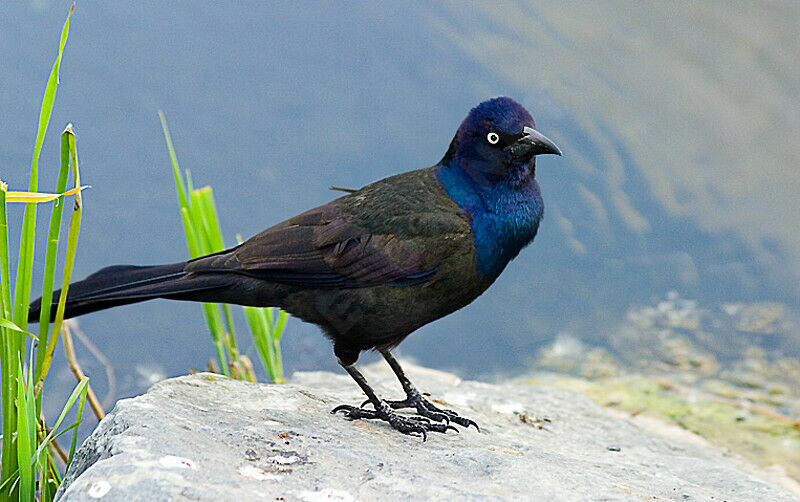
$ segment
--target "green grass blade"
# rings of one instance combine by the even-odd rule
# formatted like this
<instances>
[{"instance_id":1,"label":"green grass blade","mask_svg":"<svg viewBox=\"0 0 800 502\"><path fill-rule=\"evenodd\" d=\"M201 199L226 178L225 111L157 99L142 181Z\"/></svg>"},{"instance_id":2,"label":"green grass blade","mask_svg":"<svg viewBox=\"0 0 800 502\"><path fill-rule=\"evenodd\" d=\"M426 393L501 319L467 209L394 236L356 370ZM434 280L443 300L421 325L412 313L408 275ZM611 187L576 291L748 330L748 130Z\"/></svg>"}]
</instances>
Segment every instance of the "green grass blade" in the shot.
<instances>
[{"instance_id":1,"label":"green grass blade","mask_svg":"<svg viewBox=\"0 0 800 502\"><path fill-rule=\"evenodd\" d=\"M190 193L194 191L193 180L191 175L191 171L187 168L185 171L187 193Z\"/></svg>"},{"instance_id":2,"label":"green grass blade","mask_svg":"<svg viewBox=\"0 0 800 502\"><path fill-rule=\"evenodd\" d=\"M39 470L40 474L39 481L39 502L50 502L52 498L49 488L50 483L49 472L50 472L47 466L49 462L49 456L48 454L40 464Z\"/></svg>"},{"instance_id":3,"label":"green grass blade","mask_svg":"<svg viewBox=\"0 0 800 502\"><path fill-rule=\"evenodd\" d=\"M7 186L4 182L0 181L0 313L7 319L11 319L10 270L10 262L6 201L6 196Z\"/></svg>"},{"instance_id":4,"label":"green grass blade","mask_svg":"<svg viewBox=\"0 0 800 502\"><path fill-rule=\"evenodd\" d=\"M36 460L38 460L43 451L47 448L49 444L54 438L56 431L68 412L79 398L86 395L88 384L88 378L83 378L75 387L64 405L58 418L54 424L50 429L50 433L42 440L37 449L35 454Z\"/></svg>"},{"instance_id":5,"label":"green grass blade","mask_svg":"<svg viewBox=\"0 0 800 502\"><path fill-rule=\"evenodd\" d=\"M0 481L4 487L10 487L9 482L13 476L19 476L16 464L16 452L13 445L17 419L15 406L13 404L16 392L15 388L16 380L15 370L17 366L12 355L18 353L16 346L18 337L6 328L0 327L0 387L0 397L2 405L2 446L0 456ZM4 318L10 320L12 308L10 289L10 258L8 242L8 232L6 202L7 185L0 180L0 309Z\"/></svg>"},{"instance_id":6,"label":"green grass blade","mask_svg":"<svg viewBox=\"0 0 800 502\"><path fill-rule=\"evenodd\" d=\"M164 113L159 109L158 113L161 123L171 162L173 169L173 173L178 194L179 206L182 209L186 208L188 210L189 205L187 195L186 187L180 173L180 169L170 133Z\"/></svg>"},{"instance_id":7,"label":"green grass blade","mask_svg":"<svg viewBox=\"0 0 800 502\"><path fill-rule=\"evenodd\" d=\"M52 456L47 456L49 457L51 477L54 487L53 492L55 492L62 481L62 477L59 473L58 469Z\"/></svg>"},{"instance_id":8,"label":"green grass blade","mask_svg":"<svg viewBox=\"0 0 800 502\"><path fill-rule=\"evenodd\" d=\"M45 465L41 465L39 469L38 468L40 475L38 483L38 491L39 495L38 500L40 502L50 502L49 494L46 487L48 482L48 473Z\"/></svg>"},{"instance_id":9,"label":"green grass blade","mask_svg":"<svg viewBox=\"0 0 800 502\"><path fill-rule=\"evenodd\" d=\"M42 293L41 310L39 320L39 336L40 342L37 347L35 378L38 382L40 377L49 334L53 287L55 275L56 262L63 210L65 199L62 195L54 202L49 225ZM71 132L65 130L61 136L60 168L55 193L61 193L65 191L70 168L70 145L69 136ZM41 409L41 400L39 400L39 409Z\"/></svg>"},{"instance_id":10,"label":"green grass blade","mask_svg":"<svg viewBox=\"0 0 800 502\"><path fill-rule=\"evenodd\" d=\"M273 337L275 340L279 340L283 333L288 319L288 313L284 311L279 309L279 314L278 321L273 332Z\"/></svg>"},{"instance_id":11,"label":"green grass blade","mask_svg":"<svg viewBox=\"0 0 800 502\"><path fill-rule=\"evenodd\" d=\"M224 352L222 323L219 317L219 313L216 308L216 304L208 303L203 303L202 306L207 323L212 336L212 340L216 347L221 370L225 376L229 374L226 358ZM182 207L181 214L189 253L192 258L200 256L200 246L198 242L198 238L190 216L188 208Z\"/></svg>"},{"instance_id":12,"label":"green grass blade","mask_svg":"<svg viewBox=\"0 0 800 502\"><path fill-rule=\"evenodd\" d=\"M27 328L27 320L30 296L30 286L32 277L36 216L36 204L29 203L25 206L15 289L13 319L17 325L23 328ZM30 175L29 192L36 192L38 188L38 166L41 149L50 119L58 85L61 60L68 36L70 16L74 7L73 3L62 29L58 55L51 70L45 90L40 111L37 134L32 160Z\"/></svg>"},{"instance_id":13,"label":"green grass blade","mask_svg":"<svg viewBox=\"0 0 800 502\"><path fill-rule=\"evenodd\" d=\"M50 215L50 224L47 237L47 246L45 254L44 277L42 281L42 293L41 310L39 314L39 336L40 342L36 347L36 363L34 377L38 383L42 373L42 363L44 362L48 344L48 336L50 332L50 309L53 303L53 284L55 280L56 260L58 253L58 241L61 234L61 217L64 211L65 196L63 195L54 201ZM63 193L67 188L67 179L69 175L69 133L66 129L61 135L61 166L59 170L55 193ZM36 397L36 405L37 415L41 413L42 407L42 396L40 392Z\"/></svg>"},{"instance_id":14,"label":"green grass blade","mask_svg":"<svg viewBox=\"0 0 800 502\"><path fill-rule=\"evenodd\" d=\"M0 356L2 358L0 370L2 374L2 432L3 436L2 447L2 455L0 459L2 470L2 481L4 485L11 477L13 472L17 471L16 453L14 445L14 438L17 431L17 416L14 402L16 391L15 387L17 375L16 365L10 365L12 351L10 345L13 335L4 328L0 328L0 335L2 339L2 350Z\"/></svg>"},{"instance_id":15,"label":"green grass blade","mask_svg":"<svg viewBox=\"0 0 800 502\"><path fill-rule=\"evenodd\" d=\"M190 216L188 208L181 208L181 217L184 228L187 246L191 259L200 256L200 244Z\"/></svg>"},{"instance_id":16,"label":"green grass blade","mask_svg":"<svg viewBox=\"0 0 800 502\"><path fill-rule=\"evenodd\" d=\"M76 430L82 419L82 413L88 388L88 378L83 378L76 386L62 409L61 413L57 420L46 437L42 438L31 461L39 470L39 498L41 502L51 500L60 482L60 477L48 449L52 441L69 431L73 431L73 446L76 441ZM76 421L61 431L56 433L66 415L78 400L78 411ZM74 452L74 445L71 449L69 460Z\"/></svg>"},{"instance_id":17,"label":"green grass blade","mask_svg":"<svg viewBox=\"0 0 800 502\"><path fill-rule=\"evenodd\" d=\"M235 340L234 327L231 312L230 306L227 304L221 304L224 320L225 318L225 324L228 335L228 344L232 348L230 349L238 351L238 347Z\"/></svg>"},{"instance_id":18,"label":"green grass blade","mask_svg":"<svg viewBox=\"0 0 800 502\"><path fill-rule=\"evenodd\" d=\"M272 319L273 309L269 308L259 308L258 311L263 332L265 333L264 340L265 345L268 347L270 368L269 369L270 377L274 382L278 377L276 369L276 356L273 343L272 342L273 337L272 333L273 327L273 323Z\"/></svg>"},{"instance_id":19,"label":"green grass blade","mask_svg":"<svg viewBox=\"0 0 800 502\"><path fill-rule=\"evenodd\" d=\"M203 255L224 250L225 248L213 197L213 192L210 186L195 190L191 190L191 205L195 215L193 220L196 227L201 227L205 237L205 246L203 250ZM230 306L226 304L220 304L228 336L225 341L230 351L238 352ZM187 170L187 186L192 186L189 172Z\"/></svg>"},{"instance_id":20,"label":"green grass blade","mask_svg":"<svg viewBox=\"0 0 800 502\"><path fill-rule=\"evenodd\" d=\"M280 345L280 339L282 335L289 315L284 310L269 308L265 308L265 319L267 330L269 333L269 340L274 356L274 367L273 371L276 376L275 380L278 384L284 381L282 363L282 357ZM279 317L275 320L273 313L276 309Z\"/></svg>"},{"instance_id":21,"label":"green grass blade","mask_svg":"<svg viewBox=\"0 0 800 502\"><path fill-rule=\"evenodd\" d=\"M208 233L211 252L216 252L224 250L225 246L220 227L215 204L211 187L205 187L195 191L198 195L198 200L203 216L203 220Z\"/></svg>"},{"instance_id":22,"label":"green grass blade","mask_svg":"<svg viewBox=\"0 0 800 502\"><path fill-rule=\"evenodd\" d=\"M202 306L207 323L212 336L212 340L216 346L218 357L220 364L220 369L225 376L230 376L230 372L224 347L224 331L220 317L219 311L216 303L203 303Z\"/></svg>"},{"instance_id":23,"label":"green grass blade","mask_svg":"<svg viewBox=\"0 0 800 502\"><path fill-rule=\"evenodd\" d=\"M212 336L212 340L216 347L221 370L226 376L229 375L227 360L224 353L223 338L224 337L222 325L216 305L211 303L203 303L202 306L207 323ZM201 255L199 240L190 216L188 208L181 207L181 213L189 254L193 258Z\"/></svg>"},{"instance_id":24,"label":"green grass blade","mask_svg":"<svg viewBox=\"0 0 800 502\"><path fill-rule=\"evenodd\" d=\"M11 203L18 202L39 204L40 203L52 202L61 197L74 194L88 187L89 186L80 186L61 193L24 192L14 191L6 191L6 202Z\"/></svg>"},{"instance_id":25,"label":"green grass blade","mask_svg":"<svg viewBox=\"0 0 800 502\"><path fill-rule=\"evenodd\" d=\"M63 270L61 290L55 318L52 329L53 334L48 341L36 383L36 393L40 393L50 366L64 317L66 300L73 270L77 248L82 216L82 194L78 191L74 197L73 211L70 218L67 236L67 244ZM75 187L80 186L80 174L75 134L70 123L65 130L68 140L70 159Z\"/></svg>"},{"instance_id":26,"label":"green grass blade","mask_svg":"<svg viewBox=\"0 0 800 502\"><path fill-rule=\"evenodd\" d=\"M68 458L67 467L70 465L74 457L75 452L77 444L78 435L77 434L77 427L82 421L82 417L86 400L87 400L88 384L83 390L81 394L76 415L75 428L72 436ZM60 479L59 482L60 485Z\"/></svg>"},{"instance_id":27,"label":"green grass blade","mask_svg":"<svg viewBox=\"0 0 800 502\"><path fill-rule=\"evenodd\" d=\"M201 193L196 190L190 193L190 208L189 206L190 219L198 237L199 251L201 255L209 254L214 250L212 245L211 236L212 231L209 227L209 222L204 213L201 198Z\"/></svg>"},{"instance_id":28,"label":"green grass blade","mask_svg":"<svg viewBox=\"0 0 800 502\"><path fill-rule=\"evenodd\" d=\"M19 478L19 471L15 470L10 476L6 478L0 486L0 500L8 500L8 496L2 496L3 492L8 488L17 483ZM12 488L10 491L14 490Z\"/></svg>"},{"instance_id":29,"label":"green grass blade","mask_svg":"<svg viewBox=\"0 0 800 502\"><path fill-rule=\"evenodd\" d=\"M279 340L275 339L272 340L273 350L275 356L275 368L274 370L276 377L273 379L275 383L283 383L285 380L283 374L282 359L282 355Z\"/></svg>"},{"instance_id":30,"label":"green grass blade","mask_svg":"<svg viewBox=\"0 0 800 502\"><path fill-rule=\"evenodd\" d=\"M0 327L13 331L18 332L30 337L35 340L39 339L34 335L26 331L19 327L11 321L3 317L0 317Z\"/></svg>"},{"instance_id":31,"label":"green grass blade","mask_svg":"<svg viewBox=\"0 0 800 502\"><path fill-rule=\"evenodd\" d=\"M258 353L266 372L272 381L276 381L277 374L275 373L274 350L273 346L270 342L263 311L264 309L253 307L243 307L244 314L249 327Z\"/></svg>"},{"instance_id":32,"label":"green grass blade","mask_svg":"<svg viewBox=\"0 0 800 502\"><path fill-rule=\"evenodd\" d=\"M288 317L288 313L279 309L278 321L272 333L272 342L275 355L276 370L277 376L276 382L281 383L285 380L283 376L282 357L280 343L280 339L283 333Z\"/></svg>"},{"instance_id":33,"label":"green grass blade","mask_svg":"<svg viewBox=\"0 0 800 502\"><path fill-rule=\"evenodd\" d=\"M69 425L64 427L64 428L53 436L51 441L55 441L63 435L75 430L80 425L80 421L76 421ZM80 407L81 401L78 401Z\"/></svg>"},{"instance_id":34,"label":"green grass blade","mask_svg":"<svg viewBox=\"0 0 800 502\"><path fill-rule=\"evenodd\" d=\"M27 383L19 380L17 386L17 462L19 470L19 488L20 500L33 501L35 492L34 455L36 436L35 399L33 395L33 387L32 374L29 370ZM18 358L18 375L23 378L24 373L21 361Z\"/></svg>"}]
</instances>

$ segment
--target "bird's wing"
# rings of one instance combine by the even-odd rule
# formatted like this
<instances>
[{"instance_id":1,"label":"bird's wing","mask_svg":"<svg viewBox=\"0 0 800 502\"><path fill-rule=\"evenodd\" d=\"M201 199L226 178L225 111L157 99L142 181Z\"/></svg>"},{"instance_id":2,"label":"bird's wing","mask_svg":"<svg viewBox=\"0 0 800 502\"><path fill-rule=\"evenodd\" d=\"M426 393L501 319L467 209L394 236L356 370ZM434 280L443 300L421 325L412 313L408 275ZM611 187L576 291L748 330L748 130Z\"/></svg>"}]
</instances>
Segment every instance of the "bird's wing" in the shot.
<instances>
[{"instance_id":1,"label":"bird's wing","mask_svg":"<svg viewBox=\"0 0 800 502\"><path fill-rule=\"evenodd\" d=\"M374 234L350 221L345 215L336 214L335 207L324 207L317 210L312 210L257 235L236 251L235 256L241 267L241 272L267 280L309 287L362 287L424 278L434 273L434 266L426 262L421 251L411 243L391 234Z\"/></svg>"},{"instance_id":2,"label":"bird's wing","mask_svg":"<svg viewBox=\"0 0 800 502\"><path fill-rule=\"evenodd\" d=\"M261 232L238 247L228 251L196 260L187 264L187 272L235 272L270 281L307 287L363 287L387 284L401 285L426 281L435 276L437 265L448 252L447 245L437 245L443 238L442 228L454 227L461 233L468 232L468 224L463 221L447 224L441 220L459 217L452 214L409 207L409 203L398 200L390 214L374 214L366 218L358 206L365 200L356 192L309 211ZM370 224L370 219L380 223Z\"/></svg>"}]
</instances>

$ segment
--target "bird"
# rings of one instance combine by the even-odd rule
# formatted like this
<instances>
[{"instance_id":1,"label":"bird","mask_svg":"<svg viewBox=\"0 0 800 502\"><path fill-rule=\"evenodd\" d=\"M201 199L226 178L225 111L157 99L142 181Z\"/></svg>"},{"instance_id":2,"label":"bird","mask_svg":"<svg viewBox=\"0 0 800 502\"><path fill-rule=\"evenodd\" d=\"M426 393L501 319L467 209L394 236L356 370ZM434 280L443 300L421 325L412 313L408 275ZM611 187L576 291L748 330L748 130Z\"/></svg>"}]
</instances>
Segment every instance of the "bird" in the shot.
<instances>
[{"instance_id":1,"label":"bird","mask_svg":"<svg viewBox=\"0 0 800 502\"><path fill-rule=\"evenodd\" d=\"M512 259L535 238L545 208L535 176L536 157L545 154L563 155L555 143L536 130L533 117L520 103L508 97L494 97L473 107L461 123L441 160L433 166L387 177L268 228L235 247L184 262L152 266L117 265L104 268L69 286L64 318L156 298L280 308L301 320L318 325L331 341L337 361L359 386L367 398L360 406L341 405L331 410L349 419L380 420L401 433L426 437L428 432L458 431L452 424L480 429L475 421L435 405L412 384L391 351L412 332L473 302L494 282ZM356 366L361 351L378 350L397 377L407 397L401 400L382 400ZM29 321L39 321L41 298L30 304ZM410 414L397 412L404 409L414 410Z\"/></svg>"}]
</instances>

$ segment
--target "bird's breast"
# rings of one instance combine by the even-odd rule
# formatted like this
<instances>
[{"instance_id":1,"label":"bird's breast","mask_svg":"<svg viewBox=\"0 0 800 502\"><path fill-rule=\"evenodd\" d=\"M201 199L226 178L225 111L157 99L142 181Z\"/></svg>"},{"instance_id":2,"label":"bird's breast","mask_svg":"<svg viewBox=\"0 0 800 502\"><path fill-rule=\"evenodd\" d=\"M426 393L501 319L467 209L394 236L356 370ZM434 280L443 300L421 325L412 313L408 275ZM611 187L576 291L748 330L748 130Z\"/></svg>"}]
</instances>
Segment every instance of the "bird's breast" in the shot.
<instances>
[{"instance_id":1,"label":"bird's breast","mask_svg":"<svg viewBox=\"0 0 800 502\"><path fill-rule=\"evenodd\" d=\"M517 254L533 240L537 232L543 209L543 204L537 188L533 193L504 193L488 200L486 210L474 212L472 224L478 269L481 274L494 280Z\"/></svg>"},{"instance_id":2,"label":"bird's breast","mask_svg":"<svg viewBox=\"0 0 800 502\"><path fill-rule=\"evenodd\" d=\"M522 187L512 188L507 186L477 187L454 169L446 169L437 173L449 197L469 216L473 237L478 272L486 278L493 281L519 252L535 238L543 212L543 203L538 185L534 179Z\"/></svg>"}]
</instances>

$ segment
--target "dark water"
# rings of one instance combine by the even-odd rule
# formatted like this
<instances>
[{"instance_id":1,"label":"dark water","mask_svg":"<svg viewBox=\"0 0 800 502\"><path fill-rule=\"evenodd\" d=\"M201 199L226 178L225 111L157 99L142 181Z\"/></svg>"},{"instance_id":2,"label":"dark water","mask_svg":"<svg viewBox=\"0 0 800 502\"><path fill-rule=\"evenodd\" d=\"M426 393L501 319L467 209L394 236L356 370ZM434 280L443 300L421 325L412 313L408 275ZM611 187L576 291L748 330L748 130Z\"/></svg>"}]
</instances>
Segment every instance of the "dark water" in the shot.
<instances>
[{"instance_id":1,"label":"dark water","mask_svg":"<svg viewBox=\"0 0 800 502\"><path fill-rule=\"evenodd\" d=\"M789 358L798 356L796 313L800 307L800 58L798 2L612 2L562 1L490 3L468 10L461 2L404 4L283 3L139 2L78 2L64 59L57 103L42 159L41 187L53 186L59 131L70 120L78 131L83 179L94 187L87 193L76 278L109 264L175 262L186 256L169 163L155 111L166 112L183 168L191 168L196 184L214 186L228 244L334 197L329 185L357 187L391 174L436 163L468 109L491 95L511 95L531 110L539 128L565 151L564 158L542 158L537 170L547 212L535 243L521 254L483 297L457 314L421 329L403 344L399 353L423 364L474 377L522 372L545 344L564 332L598 345L637 306L654 304L670 290L707 306L769 302L785 305L784 337L753 340ZM25 187L41 92L55 53L66 3L42 0L10 3L0 10L0 177L14 187ZM151 377L176 375L204 365L213 352L199 306L158 301L82 317L81 327L117 369L117 397L142 392ZM329 345L315 327L291 321L283 344L287 371L336 367ZM103 369L79 346L100 394L106 389ZM56 388L71 381L61 362L52 372Z\"/></svg>"}]
</instances>

